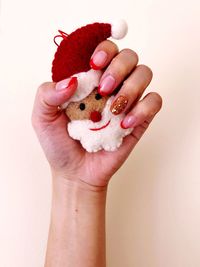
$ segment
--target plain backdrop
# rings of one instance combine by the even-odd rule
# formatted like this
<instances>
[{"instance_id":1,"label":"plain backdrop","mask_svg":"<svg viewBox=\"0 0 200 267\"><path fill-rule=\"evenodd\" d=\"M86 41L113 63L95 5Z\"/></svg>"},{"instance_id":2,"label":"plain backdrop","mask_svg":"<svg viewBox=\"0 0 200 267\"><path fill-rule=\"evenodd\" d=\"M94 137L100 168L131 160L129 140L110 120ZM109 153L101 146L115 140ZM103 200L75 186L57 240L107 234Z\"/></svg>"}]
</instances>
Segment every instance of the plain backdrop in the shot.
<instances>
[{"instance_id":1,"label":"plain backdrop","mask_svg":"<svg viewBox=\"0 0 200 267\"><path fill-rule=\"evenodd\" d=\"M43 267L48 228L51 197L51 181L49 167L32 129L30 119L35 92L40 83L51 80L51 63L56 49L53 38L59 28L68 33L85 24L97 21L109 22L117 18L125 18L129 25L129 33L125 39L117 42L120 48L130 47L140 55L140 62L151 67L154 73L154 79L147 91L157 91L163 96L163 108L125 164L113 178L109 187L107 207L107 255L108 267L200 267L200 127L199 123L200 109L200 15L200 1L158 0L126 0L119 2L112 0L91 1L37 0L2 0L0 8L0 154L0 267Z\"/></svg>"}]
</instances>

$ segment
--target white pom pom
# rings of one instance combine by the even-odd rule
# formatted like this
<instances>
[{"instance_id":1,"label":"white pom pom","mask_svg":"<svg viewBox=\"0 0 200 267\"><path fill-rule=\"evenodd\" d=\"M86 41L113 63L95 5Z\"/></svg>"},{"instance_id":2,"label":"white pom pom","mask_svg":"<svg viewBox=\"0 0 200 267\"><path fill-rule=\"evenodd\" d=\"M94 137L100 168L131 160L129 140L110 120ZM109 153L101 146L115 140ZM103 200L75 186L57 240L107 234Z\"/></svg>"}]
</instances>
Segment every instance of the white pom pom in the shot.
<instances>
[{"instance_id":1,"label":"white pom pom","mask_svg":"<svg viewBox=\"0 0 200 267\"><path fill-rule=\"evenodd\" d=\"M128 26L125 20L121 19L119 20L117 20L111 23L111 36L115 39L121 39L127 34L128 30Z\"/></svg>"}]
</instances>

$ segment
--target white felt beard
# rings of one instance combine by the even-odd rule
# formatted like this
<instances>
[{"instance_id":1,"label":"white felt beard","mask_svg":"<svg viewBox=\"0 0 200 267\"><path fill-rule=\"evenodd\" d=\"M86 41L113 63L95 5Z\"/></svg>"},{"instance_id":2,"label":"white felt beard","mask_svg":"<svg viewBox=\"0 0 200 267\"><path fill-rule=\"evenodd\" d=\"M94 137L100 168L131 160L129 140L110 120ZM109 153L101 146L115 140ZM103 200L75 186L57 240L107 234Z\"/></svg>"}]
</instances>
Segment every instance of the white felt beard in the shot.
<instances>
[{"instance_id":1,"label":"white felt beard","mask_svg":"<svg viewBox=\"0 0 200 267\"><path fill-rule=\"evenodd\" d=\"M123 138L132 132L133 128L125 129L121 128L121 122L125 116L123 113L119 115L113 115L110 111L110 106L112 101L114 97L112 95L108 100L104 109L102 113L102 117L101 121L95 123L90 120L74 120L68 123L68 131L70 136L75 140L79 140L84 148L89 152L96 152L103 149L107 151L115 151L122 144ZM94 129L102 128L98 130L94 130Z\"/></svg>"}]
</instances>

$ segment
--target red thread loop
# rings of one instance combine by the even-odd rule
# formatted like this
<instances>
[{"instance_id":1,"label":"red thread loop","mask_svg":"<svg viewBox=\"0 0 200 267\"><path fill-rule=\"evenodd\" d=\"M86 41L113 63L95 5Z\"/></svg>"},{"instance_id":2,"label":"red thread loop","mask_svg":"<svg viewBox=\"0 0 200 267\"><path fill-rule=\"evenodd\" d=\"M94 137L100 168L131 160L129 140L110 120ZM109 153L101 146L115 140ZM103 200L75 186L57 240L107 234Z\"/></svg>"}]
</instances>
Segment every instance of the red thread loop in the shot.
<instances>
[{"instance_id":1,"label":"red thread loop","mask_svg":"<svg viewBox=\"0 0 200 267\"><path fill-rule=\"evenodd\" d=\"M54 38L54 43L58 46L59 46L57 42L56 43L56 38L60 37L59 38L62 37L60 38L67 39L68 35L68 34L60 30L57 31L61 34L60 35L56 35Z\"/></svg>"}]
</instances>

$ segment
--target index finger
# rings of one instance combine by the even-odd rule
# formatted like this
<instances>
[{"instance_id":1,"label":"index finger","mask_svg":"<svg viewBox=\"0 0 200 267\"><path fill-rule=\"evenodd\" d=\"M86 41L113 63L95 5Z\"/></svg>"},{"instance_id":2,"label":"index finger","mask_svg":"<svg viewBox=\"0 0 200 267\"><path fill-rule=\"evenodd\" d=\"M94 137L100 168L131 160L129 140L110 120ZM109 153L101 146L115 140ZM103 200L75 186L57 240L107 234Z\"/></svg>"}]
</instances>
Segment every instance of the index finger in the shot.
<instances>
[{"instance_id":1,"label":"index finger","mask_svg":"<svg viewBox=\"0 0 200 267\"><path fill-rule=\"evenodd\" d=\"M113 42L109 40L104 40L106 41L101 42L96 48L92 56L91 55L90 64L91 68L95 70L99 70L102 69L107 66L119 51L118 46Z\"/></svg>"}]
</instances>

